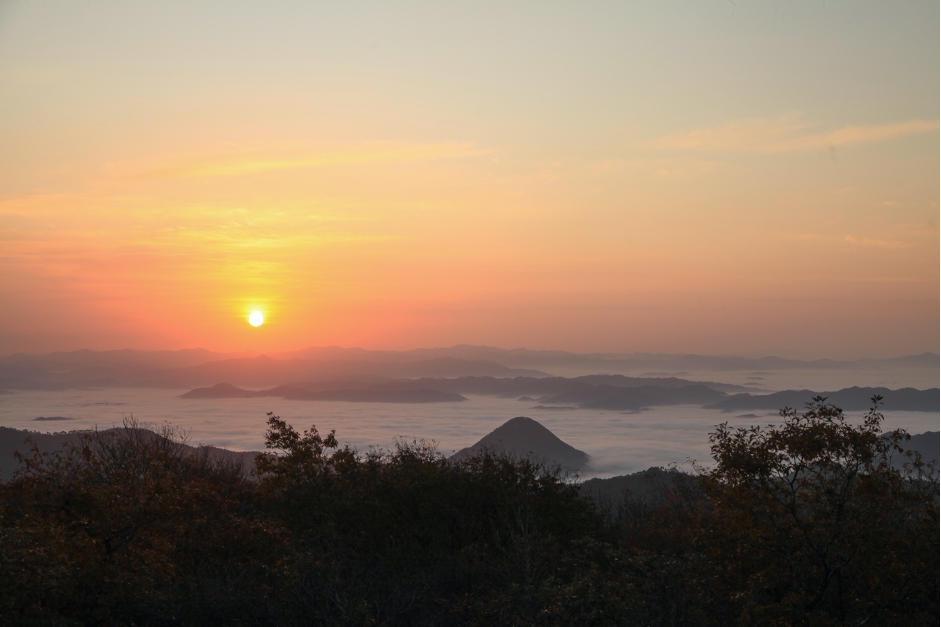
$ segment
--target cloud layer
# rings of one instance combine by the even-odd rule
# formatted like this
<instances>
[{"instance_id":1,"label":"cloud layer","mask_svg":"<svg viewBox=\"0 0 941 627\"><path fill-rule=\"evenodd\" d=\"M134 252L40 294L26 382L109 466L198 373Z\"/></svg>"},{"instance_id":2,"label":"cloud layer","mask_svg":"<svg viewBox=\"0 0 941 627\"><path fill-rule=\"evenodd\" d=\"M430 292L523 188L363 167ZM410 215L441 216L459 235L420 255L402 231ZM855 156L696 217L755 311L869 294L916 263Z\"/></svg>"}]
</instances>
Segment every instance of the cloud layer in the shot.
<instances>
[{"instance_id":1,"label":"cloud layer","mask_svg":"<svg viewBox=\"0 0 941 627\"><path fill-rule=\"evenodd\" d=\"M248 154L189 160L152 169L140 174L144 178L225 176L251 174L266 171L372 163L388 163L462 157L483 153L468 142L410 143L406 142L387 142L378 141L351 146L343 146L328 150L299 152L295 151L252 151Z\"/></svg>"},{"instance_id":2,"label":"cloud layer","mask_svg":"<svg viewBox=\"0 0 941 627\"><path fill-rule=\"evenodd\" d=\"M770 153L805 151L884 140L907 135L936 131L940 128L937 120L916 120L870 125L851 125L828 131L814 131L794 114L775 119L757 118L737 121L721 126L665 135L653 140L653 146L662 149Z\"/></svg>"}]
</instances>

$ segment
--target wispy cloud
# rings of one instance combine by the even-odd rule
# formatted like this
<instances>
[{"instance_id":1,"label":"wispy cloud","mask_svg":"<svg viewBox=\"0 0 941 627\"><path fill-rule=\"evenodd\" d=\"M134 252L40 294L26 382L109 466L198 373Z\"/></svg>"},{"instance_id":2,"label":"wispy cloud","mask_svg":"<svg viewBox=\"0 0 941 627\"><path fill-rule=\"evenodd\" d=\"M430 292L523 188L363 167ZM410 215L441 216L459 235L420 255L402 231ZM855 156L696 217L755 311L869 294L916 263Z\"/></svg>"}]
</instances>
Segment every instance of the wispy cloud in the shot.
<instances>
[{"instance_id":1,"label":"wispy cloud","mask_svg":"<svg viewBox=\"0 0 941 627\"><path fill-rule=\"evenodd\" d=\"M370 142L362 144L312 152L256 151L249 154L228 155L219 157L189 160L154 168L139 174L138 178L194 177L240 175L273 170L293 169L384 162L400 162L462 157L486 153L469 142L412 143L390 142Z\"/></svg>"},{"instance_id":2,"label":"wispy cloud","mask_svg":"<svg viewBox=\"0 0 941 627\"><path fill-rule=\"evenodd\" d=\"M873 246L881 248L897 249L914 247L914 243L895 240L891 240L871 238L858 238L852 235L845 235L844 241L854 244L858 244L866 246Z\"/></svg>"},{"instance_id":3,"label":"wispy cloud","mask_svg":"<svg viewBox=\"0 0 941 627\"><path fill-rule=\"evenodd\" d=\"M668 149L771 153L811 150L877 141L912 134L939 130L939 120L915 120L873 125L853 125L827 131L815 131L793 114L773 119L759 118L736 121L722 126L695 130L685 133L676 133L662 136L653 140L654 147Z\"/></svg>"},{"instance_id":4,"label":"wispy cloud","mask_svg":"<svg viewBox=\"0 0 941 627\"><path fill-rule=\"evenodd\" d=\"M628 171L645 172L659 178L673 178L690 175L700 175L709 174L726 164L722 161L689 156L678 158L672 156L664 158L660 157L656 158L624 159L610 158L591 163L588 167L590 174L595 176L618 175Z\"/></svg>"},{"instance_id":5,"label":"wispy cloud","mask_svg":"<svg viewBox=\"0 0 941 627\"><path fill-rule=\"evenodd\" d=\"M898 239L887 239L875 238L846 234L842 236L811 232L789 232L781 235L792 240L815 241L827 246L840 242L852 246L874 247L884 249L909 249L918 246L918 241L906 241Z\"/></svg>"}]
</instances>

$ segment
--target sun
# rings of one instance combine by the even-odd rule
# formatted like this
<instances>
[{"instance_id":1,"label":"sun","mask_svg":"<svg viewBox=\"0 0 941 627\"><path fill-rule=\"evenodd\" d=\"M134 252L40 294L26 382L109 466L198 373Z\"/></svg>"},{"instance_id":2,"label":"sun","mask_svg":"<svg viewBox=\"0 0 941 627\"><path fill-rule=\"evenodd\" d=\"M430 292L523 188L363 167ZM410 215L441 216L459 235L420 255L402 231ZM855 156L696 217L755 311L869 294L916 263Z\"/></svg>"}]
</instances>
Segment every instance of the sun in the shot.
<instances>
[{"instance_id":1,"label":"sun","mask_svg":"<svg viewBox=\"0 0 941 627\"><path fill-rule=\"evenodd\" d=\"M262 312L255 310L250 313L248 317L248 321L252 326L257 327L263 324L264 320L264 316Z\"/></svg>"}]
</instances>

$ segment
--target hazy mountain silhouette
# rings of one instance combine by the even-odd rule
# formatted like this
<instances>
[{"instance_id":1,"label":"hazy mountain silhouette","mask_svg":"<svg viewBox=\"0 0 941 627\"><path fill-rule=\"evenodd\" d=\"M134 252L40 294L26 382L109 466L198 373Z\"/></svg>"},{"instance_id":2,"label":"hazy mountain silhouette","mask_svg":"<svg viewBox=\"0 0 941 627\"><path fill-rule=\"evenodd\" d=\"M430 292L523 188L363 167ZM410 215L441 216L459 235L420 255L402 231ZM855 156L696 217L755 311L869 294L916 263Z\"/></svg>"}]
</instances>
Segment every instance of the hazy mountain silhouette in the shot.
<instances>
[{"instance_id":1,"label":"hazy mountain silhouette","mask_svg":"<svg viewBox=\"0 0 941 627\"><path fill-rule=\"evenodd\" d=\"M750 390L742 385L715 382L711 381L693 381L672 376L668 377L652 376L631 377L623 375L597 374L573 377L574 380L596 385L606 385L618 387L631 387L636 388L650 386L661 388L683 388L692 385L698 385L707 387L713 390L724 392L744 392Z\"/></svg>"},{"instance_id":2,"label":"hazy mountain silhouette","mask_svg":"<svg viewBox=\"0 0 941 627\"><path fill-rule=\"evenodd\" d=\"M791 390L764 395L739 394L726 398L706 407L732 412L747 409L779 409L787 406L800 410L814 397L819 395L827 398L827 402L849 411L867 410L871 405L871 398L875 395L881 395L883 399L881 408L887 410L899 410L937 412L941 407L941 395L938 388L923 390L904 388L897 390L879 387L853 387L823 393L806 390Z\"/></svg>"},{"instance_id":3,"label":"hazy mountain silhouette","mask_svg":"<svg viewBox=\"0 0 941 627\"><path fill-rule=\"evenodd\" d=\"M658 466L634 473L607 478L594 478L583 481L580 487L582 493L606 504L616 506L625 496L642 501L654 501L663 498L678 482L690 479L691 475L674 468L665 469ZM903 444L906 451L916 452L920 454L922 459L927 462L941 460L941 432L930 431L924 433L912 435L910 440ZM892 457L892 465L901 469L905 463L910 463L913 456L897 454Z\"/></svg>"},{"instance_id":4,"label":"hazy mountain silhouette","mask_svg":"<svg viewBox=\"0 0 941 627\"><path fill-rule=\"evenodd\" d=\"M422 377L491 376L507 377L524 376L549 376L537 371L512 369L494 362L451 359L440 359L417 361L402 364L367 361L338 360L330 361L300 360L277 360L264 355L248 359L218 361L188 368L160 372L163 381L177 381L189 385L214 381L225 381L237 385L265 385L280 384L288 381L311 380L322 378L351 377L380 377L399 378Z\"/></svg>"},{"instance_id":5,"label":"hazy mountain silhouette","mask_svg":"<svg viewBox=\"0 0 941 627\"><path fill-rule=\"evenodd\" d=\"M941 460L941 432L935 431L931 431L923 433L912 435L910 441L904 444L907 449L919 452L925 461L937 460Z\"/></svg>"},{"instance_id":6,"label":"hazy mountain silhouette","mask_svg":"<svg viewBox=\"0 0 941 627\"><path fill-rule=\"evenodd\" d=\"M931 352L924 352L919 354L889 358L877 359L860 359L857 363L881 367L890 366L913 367L938 367L939 363L939 355Z\"/></svg>"},{"instance_id":7,"label":"hazy mountain silhouette","mask_svg":"<svg viewBox=\"0 0 941 627\"><path fill-rule=\"evenodd\" d=\"M78 431L51 433L41 433L0 426L0 481L8 481L21 466L14 456L14 451L19 451L24 454L29 454L32 445L36 446L40 453L52 454L71 444L77 444L83 431ZM245 472L249 472L254 467L256 452L250 451L245 452L231 451L217 447L196 445L196 446L185 445L185 450L192 454L206 455L211 459L224 459L241 463ZM116 432L122 428L103 429L102 433ZM153 434L145 429L146 433Z\"/></svg>"},{"instance_id":8,"label":"hazy mountain silhouette","mask_svg":"<svg viewBox=\"0 0 941 627\"><path fill-rule=\"evenodd\" d=\"M773 357L751 358L692 355L575 353L460 345L447 348L432 348L403 351L375 351L327 347L278 354L290 358L215 352L199 349L176 351L98 351L84 350L36 355L16 354L0 358L0 390L60 390L70 388L127 387L195 388L225 383L232 387L188 392L187 398L227 398L270 396L299 399L374 402L452 402L467 394L495 395L510 398L530 397L539 403L595 409L632 410L659 405L690 403L731 411L779 408L786 405L801 408L816 392L805 390L756 395L748 387L668 376L642 377L596 373L638 368L661 372L682 368L719 371L854 367L859 369L922 368L927 374L938 369L938 356L932 353L884 359L869 359L852 362L829 360L800 361ZM871 394L883 394L888 410L939 411L939 389L848 388L822 394L849 412L867 408ZM594 374L570 378L548 375L536 365L554 369L594 369ZM257 391L243 389L266 386L273 389ZM722 393L742 393L723 399Z\"/></svg>"},{"instance_id":9,"label":"hazy mountain silhouette","mask_svg":"<svg viewBox=\"0 0 941 627\"><path fill-rule=\"evenodd\" d=\"M848 411L868 410L872 396L883 395L883 409L938 412L941 397L937 388L926 390L853 387L831 392L796 390L760 395L745 393L729 396L715 388L728 386L675 379L641 378L606 375L573 378L553 377L542 378L520 377L509 378L479 377L401 379L368 378L291 383L253 392L224 382L205 388L197 388L181 396L185 398L243 398L268 396L299 400L340 400L354 402L451 402L465 400L464 394L490 395L511 398L527 398L541 406L636 411L653 406L694 404L730 412L760 409L777 410L788 405L799 410L815 396L822 395L830 402ZM610 381L621 385L604 384L596 381Z\"/></svg>"},{"instance_id":10,"label":"hazy mountain silhouette","mask_svg":"<svg viewBox=\"0 0 941 627\"><path fill-rule=\"evenodd\" d=\"M400 389L411 388L415 389L422 388L445 390L465 394L491 395L512 398L523 396L542 396L568 393L589 392L603 386L615 388L637 388L654 387L666 391L693 386L703 386L718 391L750 391L746 387L734 385L691 381L673 378L638 378L619 375L594 375L590 376L570 378L560 377L545 377L541 378L523 377L504 378L488 377L460 377L448 379L430 378L376 381L371 387ZM711 398L719 398L724 395L720 394ZM316 385L316 381L305 386Z\"/></svg>"},{"instance_id":11,"label":"hazy mountain silhouette","mask_svg":"<svg viewBox=\"0 0 941 627\"><path fill-rule=\"evenodd\" d=\"M784 359L777 357L749 358L722 356L639 353L579 353L458 345L450 347L416 349L408 351L375 351L355 348L317 347L265 356L248 353L219 353L202 349L189 349L177 351L144 351L128 350L100 351L84 350L36 355L17 354L0 357L0 389L25 389L48 390L82 387L195 387L225 381L234 385L251 386L277 385L292 381L309 381L342 377L384 377L391 378L487 376L503 378L573 375L614 376L618 373L675 373L689 371L721 372L826 369L892 370L900 368L938 370L939 356L931 353L883 359L869 359L853 361ZM706 383L711 387L725 391L735 391L716 383ZM628 388L628 382L596 381Z\"/></svg>"},{"instance_id":12,"label":"hazy mountain silhouette","mask_svg":"<svg viewBox=\"0 0 941 627\"><path fill-rule=\"evenodd\" d=\"M247 390L225 383L221 383L214 386L205 388L197 388L179 396L180 398L195 399L243 398L266 397L278 397L293 400L364 402L407 403L459 402L468 400L459 394L425 389L379 389L357 388L329 389L316 391L288 385L257 391Z\"/></svg>"},{"instance_id":13,"label":"hazy mountain silhouette","mask_svg":"<svg viewBox=\"0 0 941 627\"><path fill-rule=\"evenodd\" d=\"M211 399L230 398L247 398L265 395L254 391L242 389L227 383L220 383L211 387L201 388L197 388L190 391L179 396L179 398Z\"/></svg>"},{"instance_id":14,"label":"hazy mountain silhouette","mask_svg":"<svg viewBox=\"0 0 941 627\"><path fill-rule=\"evenodd\" d=\"M577 470L585 466L589 459L589 455L567 444L538 422L528 417L516 417L505 423L471 446L460 450L451 457L452 460L461 460L485 450L515 458L531 458L536 460L558 465L571 470Z\"/></svg>"},{"instance_id":15,"label":"hazy mountain silhouette","mask_svg":"<svg viewBox=\"0 0 941 627\"><path fill-rule=\"evenodd\" d=\"M16 363L22 369L35 365L44 370L51 368L66 371L70 369L118 366L160 369L185 367L203 364L208 362L254 356L249 351L221 353L199 348L193 349L144 351L131 349L97 351L88 349L42 354L27 354L21 353L0 357L0 367Z\"/></svg>"},{"instance_id":16,"label":"hazy mountain silhouette","mask_svg":"<svg viewBox=\"0 0 941 627\"><path fill-rule=\"evenodd\" d=\"M273 396L297 400L337 400L377 402L387 398L391 402L447 402L466 400L463 394L489 395L516 398L523 396L538 396L537 402L553 405L573 405L584 408L624 410L634 410L656 405L712 403L726 395L710 386L748 389L724 384L698 383L678 379L632 378L616 375L605 375L571 379L559 377L540 378L524 377L505 378L477 377L403 379L387 379L376 377L290 383L266 390L252 391L226 383L195 389L183 394L181 398L240 398ZM594 381L609 381L620 385L598 384Z\"/></svg>"},{"instance_id":17,"label":"hazy mountain silhouette","mask_svg":"<svg viewBox=\"0 0 941 627\"><path fill-rule=\"evenodd\" d=\"M598 385L591 388L537 399L540 403L548 403L552 405L566 405L573 404L582 408L620 410L639 410L653 405L696 404L711 403L726 396L723 392L719 392L704 385L690 385L682 387L663 388L649 385L641 387L619 387L607 385Z\"/></svg>"},{"instance_id":18,"label":"hazy mountain silhouette","mask_svg":"<svg viewBox=\"0 0 941 627\"><path fill-rule=\"evenodd\" d=\"M494 347L462 344L449 347L422 348L404 351L374 351L356 348L328 347L312 347L286 353L278 353L277 357L404 362L440 358L492 361L513 368L533 368L556 374L595 373L702 370L725 372L756 370L780 370L911 367L916 368L938 368L939 356L930 352L899 357L852 360L815 359L811 360L789 359L773 356L754 357L718 356L690 354L650 353L577 353L556 350L504 349Z\"/></svg>"},{"instance_id":19,"label":"hazy mountain silhouette","mask_svg":"<svg viewBox=\"0 0 941 627\"><path fill-rule=\"evenodd\" d=\"M425 403L456 402L467 401L465 397L455 393L424 389L414 390L387 390L365 389L340 389L315 392L300 393L296 395L283 397L292 400L334 401L357 402L398 403Z\"/></svg>"}]
</instances>

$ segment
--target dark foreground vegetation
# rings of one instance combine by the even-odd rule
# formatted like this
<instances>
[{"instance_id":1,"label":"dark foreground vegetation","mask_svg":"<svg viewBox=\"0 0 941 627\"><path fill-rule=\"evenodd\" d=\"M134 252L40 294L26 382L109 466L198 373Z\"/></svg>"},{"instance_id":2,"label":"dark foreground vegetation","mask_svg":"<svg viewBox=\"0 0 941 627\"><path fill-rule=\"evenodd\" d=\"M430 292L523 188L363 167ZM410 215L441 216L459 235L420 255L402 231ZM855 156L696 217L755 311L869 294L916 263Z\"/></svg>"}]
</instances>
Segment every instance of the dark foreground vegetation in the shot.
<instances>
[{"instance_id":1,"label":"dark foreground vegetation","mask_svg":"<svg viewBox=\"0 0 941 627\"><path fill-rule=\"evenodd\" d=\"M154 433L129 422L123 430L93 433L55 456L27 455L16 478L0 486L0 622L9 625L504 625L936 624L938 616L938 487L932 469L916 458L901 472L891 463L906 447L903 431L880 436L881 416L874 407L861 426L850 425L839 410L818 397L802 415L787 409L783 426L733 431L722 425L711 435L714 469L691 474L672 472L660 492L605 502L583 496L576 483L555 470L527 460L508 460L485 453L451 463L423 442L401 443L394 451L359 454L338 447L333 433L298 432L278 417L269 414L267 444L274 452L259 457L252 473L224 459L193 455L169 427Z\"/></svg>"}]
</instances>

